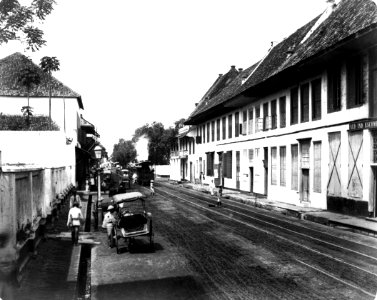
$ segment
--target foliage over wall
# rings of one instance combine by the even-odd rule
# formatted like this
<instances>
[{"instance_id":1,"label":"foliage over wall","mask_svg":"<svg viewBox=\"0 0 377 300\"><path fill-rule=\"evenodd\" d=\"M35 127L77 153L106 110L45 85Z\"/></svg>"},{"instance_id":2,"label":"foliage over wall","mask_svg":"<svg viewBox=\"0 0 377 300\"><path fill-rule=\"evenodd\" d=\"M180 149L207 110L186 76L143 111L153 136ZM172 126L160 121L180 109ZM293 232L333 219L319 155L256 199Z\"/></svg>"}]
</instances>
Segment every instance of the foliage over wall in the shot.
<instances>
[{"instance_id":1,"label":"foliage over wall","mask_svg":"<svg viewBox=\"0 0 377 300\"><path fill-rule=\"evenodd\" d=\"M49 117L43 115L30 117L30 126L28 125L24 116L18 115L9 115L0 113L0 130L9 131L59 131L60 129L58 125L54 122L52 122L51 130L49 128Z\"/></svg>"}]
</instances>

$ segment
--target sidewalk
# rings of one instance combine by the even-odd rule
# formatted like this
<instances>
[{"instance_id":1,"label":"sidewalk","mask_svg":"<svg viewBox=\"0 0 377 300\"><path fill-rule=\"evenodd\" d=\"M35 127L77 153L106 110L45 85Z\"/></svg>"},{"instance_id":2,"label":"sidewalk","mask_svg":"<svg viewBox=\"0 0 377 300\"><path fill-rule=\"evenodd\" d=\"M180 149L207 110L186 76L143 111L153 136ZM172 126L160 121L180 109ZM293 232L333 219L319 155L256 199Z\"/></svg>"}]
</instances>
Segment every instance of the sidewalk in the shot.
<instances>
[{"instance_id":1,"label":"sidewalk","mask_svg":"<svg viewBox=\"0 0 377 300\"><path fill-rule=\"evenodd\" d=\"M77 291L77 280L81 250L81 245L76 247L72 245L71 239L66 225L69 208L69 203L65 203L61 207L56 219L46 227L46 235L47 239L39 244L36 255L29 262L21 275L20 287L14 289L13 294L13 299L39 299L76 299ZM85 216L88 197L84 196L82 203L82 211ZM68 238L55 238L59 235L66 235Z\"/></svg>"},{"instance_id":2,"label":"sidewalk","mask_svg":"<svg viewBox=\"0 0 377 300\"><path fill-rule=\"evenodd\" d=\"M377 223L375 219L358 217L335 213L320 209L307 207L301 207L280 202L272 201L262 197L258 197L250 194L237 191L224 189L223 192L223 198L229 199L257 207L265 209L279 212L283 214L293 216L301 219L318 223L329 226L336 227L355 232L365 234L370 236L377 237ZM209 193L209 185L201 185L190 183L183 183L182 186L189 189L192 189L206 193Z\"/></svg>"}]
</instances>

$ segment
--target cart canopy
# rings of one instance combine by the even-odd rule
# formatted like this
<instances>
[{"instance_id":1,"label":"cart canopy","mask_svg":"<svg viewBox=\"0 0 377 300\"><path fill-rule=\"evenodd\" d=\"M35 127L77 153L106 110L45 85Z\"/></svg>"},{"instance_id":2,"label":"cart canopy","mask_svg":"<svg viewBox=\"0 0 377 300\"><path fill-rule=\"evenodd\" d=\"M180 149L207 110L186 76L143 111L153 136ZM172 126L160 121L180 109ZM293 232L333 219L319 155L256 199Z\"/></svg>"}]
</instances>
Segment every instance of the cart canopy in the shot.
<instances>
[{"instance_id":1,"label":"cart canopy","mask_svg":"<svg viewBox=\"0 0 377 300\"><path fill-rule=\"evenodd\" d=\"M118 204L118 203L135 201L136 200L141 199L145 196L142 193L138 192L129 192L131 193L126 193L118 194L114 195L113 198L114 202Z\"/></svg>"}]
</instances>

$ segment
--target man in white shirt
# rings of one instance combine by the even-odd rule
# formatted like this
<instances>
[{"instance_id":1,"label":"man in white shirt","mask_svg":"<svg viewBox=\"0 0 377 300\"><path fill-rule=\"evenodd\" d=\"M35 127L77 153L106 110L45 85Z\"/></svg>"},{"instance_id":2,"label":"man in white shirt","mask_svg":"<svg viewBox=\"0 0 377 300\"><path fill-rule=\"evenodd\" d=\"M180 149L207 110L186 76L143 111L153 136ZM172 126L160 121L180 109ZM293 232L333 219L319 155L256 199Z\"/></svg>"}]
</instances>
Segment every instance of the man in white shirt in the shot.
<instances>
[{"instance_id":1,"label":"man in white shirt","mask_svg":"<svg viewBox=\"0 0 377 300\"><path fill-rule=\"evenodd\" d=\"M67 226L71 229L72 239L72 244L73 242L76 246L78 245L79 231L81 223L84 219L81 210L80 210L78 202L73 202L73 207L69 210L68 217Z\"/></svg>"},{"instance_id":2,"label":"man in white shirt","mask_svg":"<svg viewBox=\"0 0 377 300\"><path fill-rule=\"evenodd\" d=\"M113 236L114 234L113 229L117 218L117 214L113 205L109 205L107 212L104 217L102 225L102 228L107 228L108 242L110 248L113 247Z\"/></svg>"}]
</instances>

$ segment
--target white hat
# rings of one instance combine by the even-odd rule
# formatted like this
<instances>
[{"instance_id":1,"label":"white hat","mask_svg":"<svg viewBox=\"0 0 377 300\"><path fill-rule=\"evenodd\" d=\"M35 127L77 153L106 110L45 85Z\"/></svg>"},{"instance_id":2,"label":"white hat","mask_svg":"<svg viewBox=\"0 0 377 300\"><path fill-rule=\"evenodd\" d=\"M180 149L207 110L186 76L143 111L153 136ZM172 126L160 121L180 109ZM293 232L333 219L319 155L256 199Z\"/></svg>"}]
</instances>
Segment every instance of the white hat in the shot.
<instances>
[{"instance_id":1,"label":"white hat","mask_svg":"<svg viewBox=\"0 0 377 300\"><path fill-rule=\"evenodd\" d=\"M113 205L109 205L107 210L109 211L114 209L114 206Z\"/></svg>"}]
</instances>

